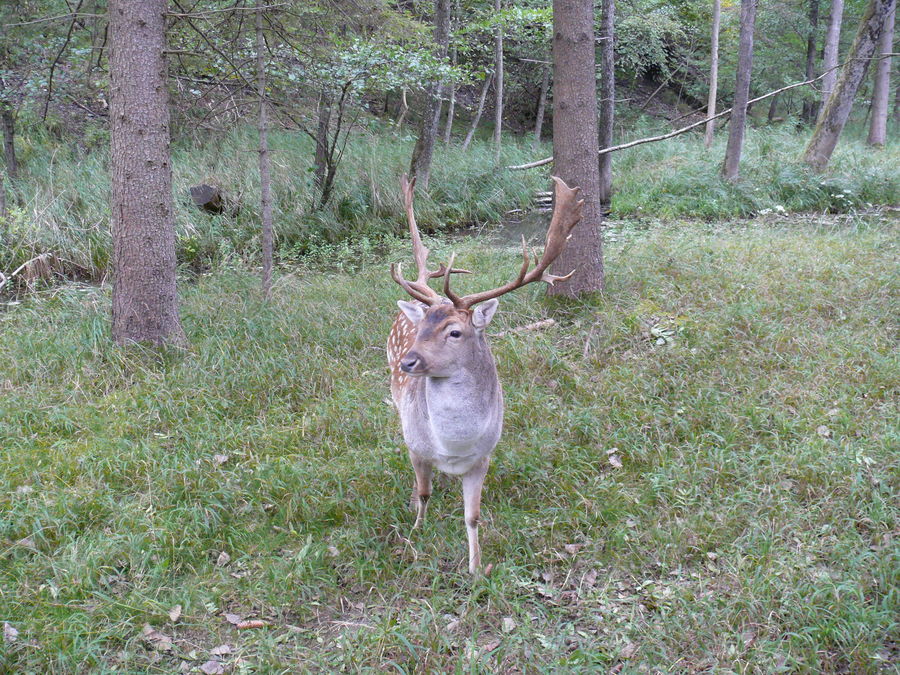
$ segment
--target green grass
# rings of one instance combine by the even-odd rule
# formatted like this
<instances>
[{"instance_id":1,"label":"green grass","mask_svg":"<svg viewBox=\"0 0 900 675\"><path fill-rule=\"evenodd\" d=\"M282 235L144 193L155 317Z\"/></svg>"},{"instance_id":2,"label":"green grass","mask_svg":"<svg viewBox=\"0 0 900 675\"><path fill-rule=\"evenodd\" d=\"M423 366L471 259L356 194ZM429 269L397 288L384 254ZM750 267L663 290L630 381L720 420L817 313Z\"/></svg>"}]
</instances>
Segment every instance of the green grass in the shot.
<instances>
[{"instance_id":1,"label":"green grass","mask_svg":"<svg viewBox=\"0 0 900 675\"><path fill-rule=\"evenodd\" d=\"M182 318L192 346L187 353L115 348L108 343L108 288L72 285L41 291L0 313L0 617L19 632L16 641L0 641L0 672L171 672L203 664L219 644L232 647L222 660L234 672L358 671L435 672L602 672L624 663L623 672L896 673L900 608L900 552L896 543L898 478L897 223L874 216L711 225L678 222L639 229L621 222L609 233L607 294L576 304L543 301L539 289L520 290L502 301L495 332L552 316L557 326L493 339L507 402L506 428L486 483L482 543L490 577L468 578L460 487L454 479L438 480L425 527L411 535L412 515L406 508L412 477L389 396L383 346L399 294L382 260L360 260L351 250L327 271L282 268L269 305L260 302L256 279L236 264L182 283ZM454 242L461 264L484 272L461 281L461 290L499 283L517 269L518 253L477 240ZM237 631L224 613L268 621L263 629ZM145 623L171 639L172 649L142 634ZM407 259L406 245L394 242L386 259ZM431 240L435 258L447 257L449 243ZM618 470L607 458L614 447L624 466Z\"/></svg>"},{"instance_id":2,"label":"green grass","mask_svg":"<svg viewBox=\"0 0 900 675\"><path fill-rule=\"evenodd\" d=\"M828 172L818 176L796 161L810 132L783 125L748 130L740 183L732 185L719 176L726 135L720 132L710 152L704 149L699 134L687 134L664 142L644 145L615 154L613 209L617 217L720 219L770 213L814 212L847 213L900 202L900 142L875 151L849 132L842 138ZM281 261L332 256L350 241L378 251L386 239L403 229L404 216L397 185L398 176L407 169L414 139L374 124L371 130L356 132L339 169L332 203L325 210L315 210L311 168L313 154L312 141L300 132L272 133L276 244ZM15 187L20 199L5 224L0 221L0 269L8 273L39 253L51 251L61 260L61 270L77 278L98 280L108 273L110 257L107 154L102 130L87 135L81 144L51 139L45 132L25 130L18 142L24 174ZM227 260L257 261L260 244L258 208L259 182L254 131L240 127L199 144L181 140L173 149L174 185L178 259L184 264L201 271ZM529 207L535 191L548 189L548 169L517 172L496 170L490 140L477 139L468 152L438 143L429 193L419 189L416 206L420 226L430 231L447 231L499 221L509 209ZM239 208L234 214L212 215L199 212L190 202L189 187L200 182L218 184ZM502 164L519 164L553 152L548 145L532 152L529 139L505 139ZM627 129L628 139L660 132L640 119Z\"/></svg>"}]
</instances>

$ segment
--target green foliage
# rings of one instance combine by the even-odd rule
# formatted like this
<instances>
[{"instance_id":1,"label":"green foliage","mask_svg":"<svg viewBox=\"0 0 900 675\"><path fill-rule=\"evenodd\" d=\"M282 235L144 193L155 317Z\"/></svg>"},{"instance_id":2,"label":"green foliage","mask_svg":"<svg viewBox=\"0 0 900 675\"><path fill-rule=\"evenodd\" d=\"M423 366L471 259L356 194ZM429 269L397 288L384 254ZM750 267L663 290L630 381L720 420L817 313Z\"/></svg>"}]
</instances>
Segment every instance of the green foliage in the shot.
<instances>
[{"instance_id":1,"label":"green foliage","mask_svg":"<svg viewBox=\"0 0 900 675\"><path fill-rule=\"evenodd\" d=\"M400 292L387 275L386 262L410 258L406 241L363 255L326 251L323 270L282 268L268 303L260 301L256 274L235 266L182 282L182 316L192 347L185 353L115 348L108 339L109 287L69 285L0 309L0 618L18 633L0 641L0 667L11 672L173 672L205 663L216 646L230 645L223 664L237 672L360 671L513 672L649 672L674 668L718 672L890 673L900 613L897 545L898 356L893 333L897 295L896 222L854 216L775 222L636 224L616 221L607 236L608 294L576 304L542 302L536 288L504 297L494 331L554 317L550 329L510 333L493 341L507 401L506 428L486 483L481 544L492 575L473 580L465 574L465 533L458 480L438 479L425 526L412 534L407 503L412 476L388 392L383 345ZM458 250L460 264L480 272L461 281L464 291L500 283L518 270L518 247L495 248L488 239L427 237L436 259ZM267 620L263 629L238 631L224 614ZM171 637L171 650L143 629Z\"/></svg>"}]
</instances>

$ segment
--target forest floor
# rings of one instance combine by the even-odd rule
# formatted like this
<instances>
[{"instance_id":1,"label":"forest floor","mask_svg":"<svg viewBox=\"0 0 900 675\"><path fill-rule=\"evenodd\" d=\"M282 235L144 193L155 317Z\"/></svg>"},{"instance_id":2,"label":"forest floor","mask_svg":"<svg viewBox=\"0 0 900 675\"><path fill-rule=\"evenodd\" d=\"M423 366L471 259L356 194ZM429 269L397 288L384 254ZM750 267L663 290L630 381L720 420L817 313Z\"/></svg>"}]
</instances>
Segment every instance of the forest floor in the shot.
<instances>
[{"instance_id":1,"label":"forest floor","mask_svg":"<svg viewBox=\"0 0 900 675\"><path fill-rule=\"evenodd\" d=\"M492 339L507 402L505 431L486 482L481 540L489 576L468 576L460 486L452 479L438 479L425 526L413 534L408 502L412 475L389 394L383 346L400 293L387 274L386 261L408 259L408 245L398 241L384 258L329 257L329 269L280 269L269 304L260 300L256 275L236 264L182 282L182 318L191 346L187 352L115 348L108 341L109 287L71 284L35 292L0 311L0 672L274 672L385 670L401 672L723 672L889 673L900 664L900 507L897 319L900 300L896 211L831 217L780 215L730 222L638 221L613 225L606 235L607 293L575 304L546 300L538 288L525 289L503 298L493 333L553 317L549 329L507 333ZM518 251L480 238L452 241L460 265L477 271L460 288L498 285L518 269ZM447 240L429 240L435 259L447 258Z\"/></svg>"}]
</instances>

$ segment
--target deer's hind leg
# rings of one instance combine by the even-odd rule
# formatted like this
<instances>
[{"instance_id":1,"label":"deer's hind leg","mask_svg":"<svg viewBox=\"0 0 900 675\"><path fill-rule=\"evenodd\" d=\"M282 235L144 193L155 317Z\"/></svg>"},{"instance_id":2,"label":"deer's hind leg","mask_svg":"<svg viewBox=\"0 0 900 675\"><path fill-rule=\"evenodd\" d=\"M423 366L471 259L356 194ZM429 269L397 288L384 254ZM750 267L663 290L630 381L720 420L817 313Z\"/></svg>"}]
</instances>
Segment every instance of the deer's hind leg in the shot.
<instances>
[{"instance_id":1,"label":"deer's hind leg","mask_svg":"<svg viewBox=\"0 0 900 675\"><path fill-rule=\"evenodd\" d=\"M409 455L415 474L415 481L411 501L416 511L416 519L412 529L414 530L420 526L424 520L428 501L432 493L432 478L433 470L431 464L411 451L410 450Z\"/></svg>"}]
</instances>

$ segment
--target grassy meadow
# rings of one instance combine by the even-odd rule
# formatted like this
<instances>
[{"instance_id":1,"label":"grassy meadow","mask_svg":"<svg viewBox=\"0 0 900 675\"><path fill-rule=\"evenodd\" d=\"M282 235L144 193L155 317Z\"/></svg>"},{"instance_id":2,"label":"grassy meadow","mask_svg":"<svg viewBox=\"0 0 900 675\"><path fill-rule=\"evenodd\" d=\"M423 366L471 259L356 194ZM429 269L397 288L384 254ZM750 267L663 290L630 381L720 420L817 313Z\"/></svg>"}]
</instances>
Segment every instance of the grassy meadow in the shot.
<instances>
[{"instance_id":1,"label":"grassy meadow","mask_svg":"<svg viewBox=\"0 0 900 675\"><path fill-rule=\"evenodd\" d=\"M895 211L839 216L766 215L746 221L614 221L607 231L607 293L577 303L549 302L538 288L523 289L502 299L494 333L553 317L555 326L492 339L507 402L506 426L485 485L481 541L490 576L468 577L461 493L456 479L438 479L425 526L414 533L407 503L413 478L389 395L383 346L400 292L389 278L386 262L410 258L406 243L386 237L381 251L335 247L324 257L280 269L269 304L260 301L257 279L242 261L226 255L212 271L182 279L182 318L191 346L187 352L116 348L108 342L109 287L73 283L39 290L0 310L0 623L0 673L334 672L894 673L900 659L900 548L898 544L898 224ZM518 270L518 253L485 235L452 241L458 263L480 272L458 283L463 290L498 284ZM447 258L451 243L437 236L428 240L435 258ZM263 627L237 628L252 619Z\"/></svg>"}]
</instances>

